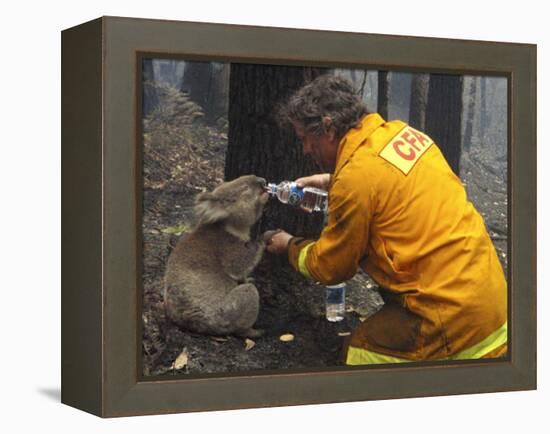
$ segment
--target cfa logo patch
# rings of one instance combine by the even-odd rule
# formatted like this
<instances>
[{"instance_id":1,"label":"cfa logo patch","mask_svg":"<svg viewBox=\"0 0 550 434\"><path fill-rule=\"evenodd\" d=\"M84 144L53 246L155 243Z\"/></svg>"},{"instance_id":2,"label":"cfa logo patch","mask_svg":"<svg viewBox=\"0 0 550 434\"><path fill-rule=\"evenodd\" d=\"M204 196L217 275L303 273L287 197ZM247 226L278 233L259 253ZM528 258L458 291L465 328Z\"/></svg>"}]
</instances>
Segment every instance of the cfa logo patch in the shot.
<instances>
[{"instance_id":1,"label":"cfa logo patch","mask_svg":"<svg viewBox=\"0 0 550 434\"><path fill-rule=\"evenodd\" d=\"M427 136L407 125L383 148L379 155L406 175L410 172L413 167L420 158L429 148L434 142Z\"/></svg>"}]
</instances>

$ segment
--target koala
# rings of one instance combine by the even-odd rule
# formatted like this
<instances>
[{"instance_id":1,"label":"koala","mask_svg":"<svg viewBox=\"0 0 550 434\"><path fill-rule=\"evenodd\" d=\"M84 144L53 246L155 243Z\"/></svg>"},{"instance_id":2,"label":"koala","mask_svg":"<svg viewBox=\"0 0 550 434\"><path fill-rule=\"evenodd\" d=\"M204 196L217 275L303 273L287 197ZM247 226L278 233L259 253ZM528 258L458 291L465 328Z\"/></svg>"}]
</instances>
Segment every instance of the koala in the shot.
<instances>
[{"instance_id":1,"label":"koala","mask_svg":"<svg viewBox=\"0 0 550 434\"><path fill-rule=\"evenodd\" d=\"M196 198L194 211L198 221L193 231L180 239L169 256L165 272L164 300L167 317L182 328L199 333L213 335L233 335L251 337L258 337L262 332L253 328L259 314L259 294L249 275L261 259L265 246L264 240L254 241L250 239L250 229L259 219L269 196L265 191L266 180L252 175L248 175L220 185L211 192L200 193Z\"/></svg>"}]
</instances>

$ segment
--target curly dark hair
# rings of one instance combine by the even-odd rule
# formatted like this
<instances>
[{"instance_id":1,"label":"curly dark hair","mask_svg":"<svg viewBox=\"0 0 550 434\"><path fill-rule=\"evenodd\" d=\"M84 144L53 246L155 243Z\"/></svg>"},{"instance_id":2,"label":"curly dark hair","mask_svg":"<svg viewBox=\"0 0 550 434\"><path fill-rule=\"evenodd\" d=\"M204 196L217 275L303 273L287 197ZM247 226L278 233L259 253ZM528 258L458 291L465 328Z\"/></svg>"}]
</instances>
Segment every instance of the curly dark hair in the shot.
<instances>
[{"instance_id":1,"label":"curly dark hair","mask_svg":"<svg viewBox=\"0 0 550 434\"><path fill-rule=\"evenodd\" d=\"M323 117L330 117L338 138L342 138L348 130L356 126L362 117L368 113L366 106L355 92L350 82L342 77L327 74L323 74L301 88L292 95L287 102L279 107L277 115L280 126L286 126L294 122L303 125L306 132L319 135L327 131L323 121Z\"/></svg>"}]
</instances>

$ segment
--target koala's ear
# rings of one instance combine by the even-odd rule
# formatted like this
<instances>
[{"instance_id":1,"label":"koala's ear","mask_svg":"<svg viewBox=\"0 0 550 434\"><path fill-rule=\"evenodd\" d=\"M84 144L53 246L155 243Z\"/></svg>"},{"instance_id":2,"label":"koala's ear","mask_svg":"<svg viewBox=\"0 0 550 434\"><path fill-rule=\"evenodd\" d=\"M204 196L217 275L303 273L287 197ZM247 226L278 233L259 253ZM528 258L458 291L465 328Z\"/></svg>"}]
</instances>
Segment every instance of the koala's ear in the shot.
<instances>
[{"instance_id":1,"label":"koala's ear","mask_svg":"<svg viewBox=\"0 0 550 434\"><path fill-rule=\"evenodd\" d=\"M229 217L229 213L221 200L218 199L214 194L207 192L203 192L196 197L194 210L196 215L199 220L200 224L210 224L227 219Z\"/></svg>"}]
</instances>

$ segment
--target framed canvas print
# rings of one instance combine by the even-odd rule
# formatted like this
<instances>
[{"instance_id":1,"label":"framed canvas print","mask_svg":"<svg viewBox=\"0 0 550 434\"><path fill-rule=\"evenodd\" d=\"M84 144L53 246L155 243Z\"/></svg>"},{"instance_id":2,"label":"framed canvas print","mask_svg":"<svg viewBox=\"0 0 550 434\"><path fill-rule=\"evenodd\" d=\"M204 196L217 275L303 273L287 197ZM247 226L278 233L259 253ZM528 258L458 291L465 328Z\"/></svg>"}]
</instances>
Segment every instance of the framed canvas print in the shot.
<instances>
[{"instance_id":1,"label":"framed canvas print","mask_svg":"<svg viewBox=\"0 0 550 434\"><path fill-rule=\"evenodd\" d=\"M533 45L105 17L62 31L62 402L103 417L535 389L536 385L536 51Z\"/></svg>"}]
</instances>

